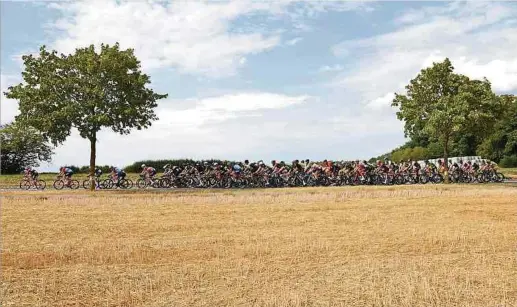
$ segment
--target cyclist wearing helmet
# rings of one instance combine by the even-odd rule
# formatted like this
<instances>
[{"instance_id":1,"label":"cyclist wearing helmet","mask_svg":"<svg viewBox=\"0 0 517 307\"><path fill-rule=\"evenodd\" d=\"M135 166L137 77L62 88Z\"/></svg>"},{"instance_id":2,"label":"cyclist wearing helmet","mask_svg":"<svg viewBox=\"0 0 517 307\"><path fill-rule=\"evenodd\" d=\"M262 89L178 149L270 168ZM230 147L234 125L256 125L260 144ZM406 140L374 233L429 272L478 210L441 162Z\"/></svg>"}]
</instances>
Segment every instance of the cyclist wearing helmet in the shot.
<instances>
[{"instance_id":1,"label":"cyclist wearing helmet","mask_svg":"<svg viewBox=\"0 0 517 307\"><path fill-rule=\"evenodd\" d=\"M141 165L142 169L141 175L145 175L149 176L150 179L153 179L156 174L157 173L155 168L149 166L148 168L145 164L143 164Z\"/></svg>"},{"instance_id":2,"label":"cyclist wearing helmet","mask_svg":"<svg viewBox=\"0 0 517 307\"><path fill-rule=\"evenodd\" d=\"M73 174L73 170L71 168L65 167L60 167L60 171L59 176L61 176L65 178L66 185L69 186L71 182L71 178Z\"/></svg>"},{"instance_id":3,"label":"cyclist wearing helmet","mask_svg":"<svg viewBox=\"0 0 517 307\"><path fill-rule=\"evenodd\" d=\"M71 168L65 167L61 167L60 170L60 175L65 177L67 179L71 179L71 178L73 174L73 170Z\"/></svg>"},{"instance_id":4,"label":"cyclist wearing helmet","mask_svg":"<svg viewBox=\"0 0 517 307\"><path fill-rule=\"evenodd\" d=\"M97 167L96 167L95 171L95 175L96 177L100 177L102 174L103 173L101 168Z\"/></svg>"},{"instance_id":5,"label":"cyclist wearing helmet","mask_svg":"<svg viewBox=\"0 0 517 307\"><path fill-rule=\"evenodd\" d=\"M121 180L125 179L126 173L121 169L117 167L113 166L110 167L110 168L112 176L115 177L116 181L116 186L118 187L120 183Z\"/></svg>"},{"instance_id":6,"label":"cyclist wearing helmet","mask_svg":"<svg viewBox=\"0 0 517 307\"><path fill-rule=\"evenodd\" d=\"M26 167L24 172L25 176L29 177L34 180L35 180L39 177L39 173L34 169L32 167L28 166L29 167Z\"/></svg>"},{"instance_id":7,"label":"cyclist wearing helmet","mask_svg":"<svg viewBox=\"0 0 517 307\"><path fill-rule=\"evenodd\" d=\"M310 170L311 166L310 160L308 159L306 159L304 165L304 172L308 172Z\"/></svg>"},{"instance_id":8,"label":"cyclist wearing helmet","mask_svg":"<svg viewBox=\"0 0 517 307\"><path fill-rule=\"evenodd\" d=\"M242 170L241 166L238 164L234 164L232 168L233 172L236 176L239 176Z\"/></svg>"},{"instance_id":9,"label":"cyclist wearing helmet","mask_svg":"<svg viewBox=\"0 0 517 307\"><path fill-rule=\"evenodd\" d=\"M164 173L163 176L166 177L170 175L172 171L172 170L169 164L167 164L162 168L164 169Z\"/></svg>"},{"instance_id":10,"label":"cyclist wearing helmet","mask_svg":"<svg viewBox=\"0 0 517 307\"><path fill-rule=\"evenodd\" d=\"M292 171L296 173L298 172L302 172L304 171L304 167L300 164L298 160L294 160L292 163Z\"/></svg>"}]
</instances>

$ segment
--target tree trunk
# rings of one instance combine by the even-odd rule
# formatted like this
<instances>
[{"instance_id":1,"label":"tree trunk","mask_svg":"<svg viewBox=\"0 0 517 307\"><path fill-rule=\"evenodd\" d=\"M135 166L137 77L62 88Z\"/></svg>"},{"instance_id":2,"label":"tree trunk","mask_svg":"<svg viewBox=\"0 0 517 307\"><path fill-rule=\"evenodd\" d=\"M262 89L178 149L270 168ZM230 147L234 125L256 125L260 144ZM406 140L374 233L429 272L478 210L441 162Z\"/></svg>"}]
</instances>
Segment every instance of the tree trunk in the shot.
<instances>
[{"instance_id":1,"label":"tree trunk","mask_svg":"<svg viewBox=\"0 0 517 307\"><path fill-rule=\"evenodd\" d=\"M450 138L446 137L443 145L444 149L444 170L445 168L444 175L444 181L447 185L449 183L449 179L448 172L449 168L448 167L448 147L449 139Z\"/></svg>"},{"instance_id":2,"label":"tree trunk","mask_svg":"<svg viewBox=\"0 0 517 307\"><path fill-rule=\"evenodd\" d=\"M93 191L95 190L95 177L96 157L96 133L94 133L92 137L90 139L91 146L90 159L90 171L89 169L90 177L90 190Z\"/></svg>"}]
</instances>

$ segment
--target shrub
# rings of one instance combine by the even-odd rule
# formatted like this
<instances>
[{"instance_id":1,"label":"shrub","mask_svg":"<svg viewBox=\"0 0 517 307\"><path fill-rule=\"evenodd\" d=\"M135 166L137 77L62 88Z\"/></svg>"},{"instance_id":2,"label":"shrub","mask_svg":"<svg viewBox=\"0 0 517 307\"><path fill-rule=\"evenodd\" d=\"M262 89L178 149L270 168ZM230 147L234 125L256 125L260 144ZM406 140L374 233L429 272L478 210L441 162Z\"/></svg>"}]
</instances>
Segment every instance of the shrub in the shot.
<instances>
[{"instance_id":1,"label":"shrub","mask_svg":"<svg viewBox=\"0 0 517 307\"><path fill-rule=\"evenodd\" d=\"M499 163L499 166L506 168L517 167L517 155L514 155L510 156L506 156L501 159Z\"/></svg>"}]
</instances>

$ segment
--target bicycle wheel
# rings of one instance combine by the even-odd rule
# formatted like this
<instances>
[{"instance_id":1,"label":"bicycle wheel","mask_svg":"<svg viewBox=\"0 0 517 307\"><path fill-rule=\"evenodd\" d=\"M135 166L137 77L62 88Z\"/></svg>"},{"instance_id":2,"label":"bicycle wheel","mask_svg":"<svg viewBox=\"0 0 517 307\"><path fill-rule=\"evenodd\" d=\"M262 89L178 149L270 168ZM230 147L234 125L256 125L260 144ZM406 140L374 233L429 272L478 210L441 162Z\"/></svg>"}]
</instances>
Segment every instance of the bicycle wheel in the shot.
<instances>
[{"instance_id":1,"label":"bicycle wheel","mask_svg":"<svg viewBox=\"0 0 517 307\"><path fill-rule=\"evenodd\" d=\"M424 174L420 176L419 179L420 183L423 184L427 184L429 181L429 177L425 174Z\"/></svg>"},{"instance_id":2,"label":"bicycle wheel","mask_svg":"<svg viewBox=\"0 0 517 307\"><path fill-rule=\"evenodd\" d=\"M130 189L132 188L133 184L132 180L128 179L122 179L120 182L119 186L124 189Z\"/></svg>"},{"instance_id":3,"label":"bicycle wheel","mask_svg":"<svg viewBox=\"0 0 517 307\"><path fill-rule=\"evenodd\" d=\"M504 175L501 173L497 173L497 172L495 173L497 180L497 182L502 182L506 179Z\"/></svg>"},{"instance_id":4,"label":"bicycle wheel","mask_svg":"<svg viewBox=\"0 0 517 307\"><path fill-rule=\"evenodd\" d=\"M442 183L443 181L444 180L442 175L437 173L433 175L432 180L433 183Z\"/></svg>"},{"instance_id":5,"label":"bicycle wheel","mask_svg":"<svg viewBox=\"0 0 517 307\"><path fill-rule=\"evenodd\" d=\"M147 184L145 180L141 178L137 180L136 183L137 187L141 189L146 188Z\"/></svg>"},{"instance_id":6,"label":"bicycle wheel","mask_svg":"<svg viewBox=\"0 0 517 307\"><path fill-rule=\"evenodd\" d=\"M90 187L90 180L86 179L84 180L82 185L84 189L89 189Z\"/></svg>"},{"instance_id":7,"label":"bicycle wheel","mask_svg":"<svg viewBox=\"0 0 517 307\"><path fill-rule=\"evenodd\" d=\"M105 189L109 189L113 188L114 183L112 179L106 179L100 184L101 188Z\"/></svg>"},{"instance_id":8,"label":"bicycle wheel","mask_svg":"<svg viewBox=\"0 0 517 307\"><path fill-rule=\"evenodd\" d=\"M154 188L160 188L161 186L161 179L154 179L151 185Z\"/></svg>"},{"instance_id":9,"label":"bicycle wheel","mask_svg":"<svg viewBox=\"0 0 517 307\"><path fill-rule=\"evenodd\" d=\"M76 190L74 189L78 189L80 185L78 180L71 180L70 183L70 188Z\"/></svg>"},{"instance_id":10,"label":"bicycle wheel","mask_svg":"<svg viewBox=\"0 0 517 307\"><path fill-rule=\"evenodd\" d=\"M36 188L39 190L44 190L46 186L46 182L43 180L38 180L34 183L36 184Z\"/></svg>"},{"instance_id":11,"label":"bicycle wheel","mask_svg":"<svg viewBox=\"0 0 517 307\"><path fill-rule=\"evenodd\" d=\"M161 178L160 180L160 184L161 188L170 188L172 184L171 180L168 178Z\"/></svg>"},{"instance_id":12,"label":"bicycle wheel","mask_svg":"<svg viewBox=\"0 0 517 307\"><path fill-rule=\"evenodd\" d=\"M29 190L31 186L31 185L30 181L25 179L25 180L20 181L20 189L25 190Z\"/></svg>"},{"instance_id":13,"label":"bicycle wheel","mask_svg":"<svg viewBox=\"0 0 517 307\"><path fill-rule=\"evenodd\" d=\"M56 190L62 190L65 185L64 181L60 179L54 181L53 186Z\"/></svg>"}]
</instances>

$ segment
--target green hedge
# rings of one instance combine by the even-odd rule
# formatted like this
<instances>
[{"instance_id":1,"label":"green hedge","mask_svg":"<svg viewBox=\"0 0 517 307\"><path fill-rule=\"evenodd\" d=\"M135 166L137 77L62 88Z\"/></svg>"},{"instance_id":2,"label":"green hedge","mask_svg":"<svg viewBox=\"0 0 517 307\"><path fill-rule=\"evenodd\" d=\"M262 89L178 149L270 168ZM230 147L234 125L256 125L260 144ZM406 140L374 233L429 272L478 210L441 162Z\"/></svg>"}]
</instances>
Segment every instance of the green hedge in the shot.
<instances>
[{"instance_id":1,"label":"green hedge","mask_svg":"<svg viewBox=\"0 0 517 307\"><path fill-rule=\"evenodd\" d=\"M502 167L504 168L508 168L517 167L517 155L513 155L511 156L507 156L501 159L498 164Z\"/></svg>"}]
</instances>

